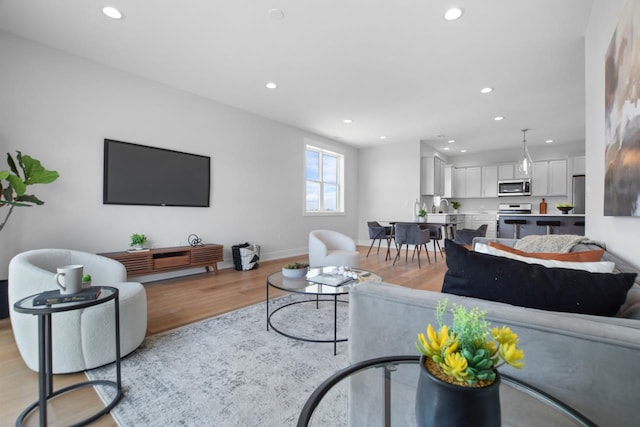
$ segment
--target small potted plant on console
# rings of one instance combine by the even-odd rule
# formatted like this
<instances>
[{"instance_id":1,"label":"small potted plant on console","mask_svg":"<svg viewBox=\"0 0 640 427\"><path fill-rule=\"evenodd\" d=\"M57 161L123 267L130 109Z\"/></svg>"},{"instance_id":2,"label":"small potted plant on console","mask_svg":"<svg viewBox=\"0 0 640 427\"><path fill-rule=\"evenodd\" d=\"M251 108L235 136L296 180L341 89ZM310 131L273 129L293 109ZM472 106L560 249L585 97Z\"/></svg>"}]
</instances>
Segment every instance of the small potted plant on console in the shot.
<instances>
[{"instance_id":1,"label":"small potted plant on console","mask_svg":"<svg viewBox=\"0 0 640 427\"><path fill-rule=\"evenodd\" d=\"M142 250L144 247L144 245L147 241L147 237L143 234L139 234L135 233L131 235L130 246L135 250Z\"/></svg>"}]
</instances>

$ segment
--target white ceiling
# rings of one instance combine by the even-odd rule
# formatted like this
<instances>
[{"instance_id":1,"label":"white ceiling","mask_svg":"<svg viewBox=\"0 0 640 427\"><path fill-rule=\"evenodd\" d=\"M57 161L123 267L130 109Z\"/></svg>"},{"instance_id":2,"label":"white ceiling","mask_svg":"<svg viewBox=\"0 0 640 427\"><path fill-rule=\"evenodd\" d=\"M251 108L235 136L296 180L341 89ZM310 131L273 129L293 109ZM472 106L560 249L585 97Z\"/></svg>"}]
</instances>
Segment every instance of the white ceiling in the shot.
<instances>
[{"instance_id":1,"label":"white ceiling","mask_svg":"<svg viewBox=\"0 0 640 427\"><path fill-rule=\"evenodd\" d=\"M589 0L461 0L454 3L465 10L464 16L456 22L445 22L443 14L452 3L448 0L85 0L0 0L0 29L269 118L359 147L388 143L424 140L439 148L447 144L443 139L455 139L450 156L463 147L472 152L520 146L522 128L530 128L526 138L529 145L543 145L547 138L558 144L584 141L584 36L593 1ZM126 16L120 21L109 20L100 11L104 5L117 6ZM270 20L268 11L274 7L284 11L284 20ZM487 95L480 94L481 87L492 86L496 91ZM275 91L264 88L269 80L279 84ZM492 119L499 114L506 118L499 123Z\"/></svg>"}]
</instances>

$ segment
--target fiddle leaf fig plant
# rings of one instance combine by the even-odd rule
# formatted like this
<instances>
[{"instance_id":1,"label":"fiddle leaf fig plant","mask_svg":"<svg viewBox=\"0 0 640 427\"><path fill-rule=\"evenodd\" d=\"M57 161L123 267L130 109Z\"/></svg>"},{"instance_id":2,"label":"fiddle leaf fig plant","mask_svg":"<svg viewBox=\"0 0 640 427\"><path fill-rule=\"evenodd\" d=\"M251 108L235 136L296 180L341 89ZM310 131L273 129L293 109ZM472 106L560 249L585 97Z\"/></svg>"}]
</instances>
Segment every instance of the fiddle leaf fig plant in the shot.
<instances>
[{"instance_id":1,"label":"fiddle leaf fig plant","mask_svg":"<svg viewBox=\"0 0 640 427\"><path fill-rule=\"evenodd\" d=\"M7 155L7 162L9 166L9 170L4 170L0 171L0 208L8 206L9 209L4 219L0 225L0 231L3 229L15 207L27 207L35 205L41 205L45 203L32 194L27 194L29 186L35 184L47 184L55 181L59 176L59 172L48 170L42 165L40 161L28 155L24 155L19 151L17 151L16 162L9 152Z\"/></svg>"}]
</instances>

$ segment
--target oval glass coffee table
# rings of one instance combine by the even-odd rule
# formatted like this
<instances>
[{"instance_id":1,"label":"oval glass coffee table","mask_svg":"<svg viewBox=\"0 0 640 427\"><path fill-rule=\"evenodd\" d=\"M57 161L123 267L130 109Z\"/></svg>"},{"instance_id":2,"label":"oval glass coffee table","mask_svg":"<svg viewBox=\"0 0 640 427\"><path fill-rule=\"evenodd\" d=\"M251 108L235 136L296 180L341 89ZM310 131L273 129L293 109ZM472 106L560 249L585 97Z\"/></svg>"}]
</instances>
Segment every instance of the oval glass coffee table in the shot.
<instances>
[{"instance_id":1,"label":"oval glass coffee table","mask_svg":"<svg viewBox=\"0 0 640 427\"><path fill-rule=\"evenodd\" d=\"M415 400L419 371L419 356L408 355L383 357L359 362L341 370L324 381L311 395L304 406L298 420L297 427L336 425L371 426L417 426L415 415ZM595 423L566 404L544 392L502 373L501 375L500 396L502 425L523 427L532 426L581 426L596 427ZM452 408L453 412L464 408Z\"/></svg>"},{"instance_id":2,"label":"oval glass coffee table","mask_svg":"<svg viewBox=\"0 0 640 427\"><path fill-rule=\"evenodd\" d=\"M337 331L337 321L338 303L347 305L348 301L338 298L346 295L359 283L370 280L381 281L381 277L371 272L362 269L330 266L332 267L322 267L310 268L306 277L294 279L284 277L281 271L272 274L267 277L266 288L266 323L267 331L271 328L276 332L289 338L310 342L329 343L334 343L334 355L337 355L337 342L346 342L348 338L338 338ZM333 337L329 339L306 338L286 332L281 327L275 326L272 322L272 316L279 311L295 305L313 303L319 308L320 302L333 302ZM289 293L307 295L314 298L285 303L270 312L270 288L278 289ZM351 273L353 277L349 277L342 273Z\"/></svg>"}]
</instances>

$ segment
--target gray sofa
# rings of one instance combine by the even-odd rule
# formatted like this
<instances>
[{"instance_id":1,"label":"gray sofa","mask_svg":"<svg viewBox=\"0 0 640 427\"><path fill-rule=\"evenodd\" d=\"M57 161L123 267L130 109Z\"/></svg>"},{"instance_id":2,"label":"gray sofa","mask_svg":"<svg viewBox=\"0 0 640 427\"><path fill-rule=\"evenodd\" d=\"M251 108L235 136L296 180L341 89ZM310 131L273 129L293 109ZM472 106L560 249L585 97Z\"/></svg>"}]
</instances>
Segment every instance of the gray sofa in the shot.
<instances>
[{"instance_id":1,"label":"gray sofa","mask_svg":"<svg viewBox=\"0 0 640 427\"><path fill-rule=\"evenodd\" d=\"M539 310L473 298L412 289L387 283L365 283L353 289L350 294L350 320L349 357L351 363L382 356L418 354L415 345L417 334L424 331L429 323L436 325L435 311L437 302L447 297L449 302L487 310L487 318L493 326L507 325L520 336L520 343L525 352L525 366L521 371L504 365L500 371L530 384L568 404L602 426L637 426L640 418L636 405L640 398L640 370L637 366L640 361L640 283L637 277L636 282L627 295L627 299L616 317L607 317ZM373 373L354 378L350 381L349 424L353 426L370 426L381 425L381 396L374 396L381 393L379 374ZM415 368L400 368L394 379L394 399L400 399L392 405L394 425L412 425L415 391L419 371ZM626 273L635 271L628 264L606 251L604 259L616 262L616 269ZM533 419L521 425L542 425L540 419Z\"/></svg>"}]
</instances>

